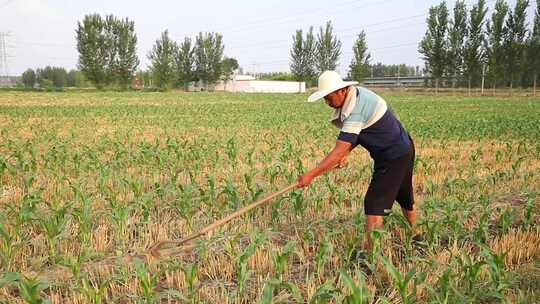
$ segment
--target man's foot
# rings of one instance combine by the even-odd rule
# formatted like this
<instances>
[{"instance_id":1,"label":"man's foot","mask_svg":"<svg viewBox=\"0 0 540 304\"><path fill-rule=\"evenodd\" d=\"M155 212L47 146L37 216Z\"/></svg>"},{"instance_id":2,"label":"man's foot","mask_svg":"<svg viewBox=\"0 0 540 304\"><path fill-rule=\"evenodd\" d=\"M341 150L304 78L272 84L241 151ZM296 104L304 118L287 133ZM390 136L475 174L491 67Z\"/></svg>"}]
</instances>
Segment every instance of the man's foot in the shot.
<instances>
[{"instance_id":1,"label":"man's foot","mask_svg":"<svg viewBox=\"0 0 540 304\"><path fill-rule=\"evenodd\" d=\"M412 237L413 244L417 245L421 245L424 241L424 237L420 234L416 234L416 235Z\"/></svg>"},{"instance_id":2,"label":"man's foot","mask_svg":"<svg viewBox=\"0 0 540 304\"><path fill-rule=\"evenodd\" d=\"M419 254L424 255L427 247L427 245L424 238L421 234L416 234L416 235L412 237L412 244L416 249Z\"/></svg>"}]
</instances>

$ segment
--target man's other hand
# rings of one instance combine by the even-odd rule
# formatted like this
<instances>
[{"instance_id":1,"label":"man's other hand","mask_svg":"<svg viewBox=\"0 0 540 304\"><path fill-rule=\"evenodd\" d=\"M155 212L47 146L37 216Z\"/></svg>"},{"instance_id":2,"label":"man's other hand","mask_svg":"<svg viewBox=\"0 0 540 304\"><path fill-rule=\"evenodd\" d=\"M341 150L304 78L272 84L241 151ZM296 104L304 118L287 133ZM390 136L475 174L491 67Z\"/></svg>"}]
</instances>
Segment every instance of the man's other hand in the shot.
<instances>
[{"instance_id":1,"label":"man's other hand","mask_svg":"<svg viewBox=\"0 0 540 304\"><path fill-rule=\"evenodd\" d=\"M343 157L339 162L337 166L337 168L343 168L347 166L348 164L347 157Z\"/></svg>"},{"instance_id":2,"label":"man's other hand","mask_svg":"<svg viewBox=\"0 0 540 304\"><path fill-rule=\"evenodd\" d=\"M311 174L307 173L300 176L299 176L297 181L298 183L298 188L303 188L309 186L314 178Z\"/></svg>"}]
</instances>

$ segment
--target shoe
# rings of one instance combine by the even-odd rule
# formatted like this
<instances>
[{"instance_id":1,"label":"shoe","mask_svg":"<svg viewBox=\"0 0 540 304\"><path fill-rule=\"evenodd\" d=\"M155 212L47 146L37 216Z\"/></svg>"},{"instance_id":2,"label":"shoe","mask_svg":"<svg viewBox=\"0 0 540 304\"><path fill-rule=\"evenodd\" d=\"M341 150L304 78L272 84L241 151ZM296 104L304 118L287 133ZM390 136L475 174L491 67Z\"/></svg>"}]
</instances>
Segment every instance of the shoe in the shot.
<instances>
[{"instance_id":1,"label":"shoe","mask_svg":"<svg viewBox=\"0 0 540 304\"><path fill-rule=\"evenodd\" d=\"M420 234L416 234L416 235L412 237L412 239L413 243L418 244L423 243L424 241L424 237Z\"/></svg>"}]
</instances>

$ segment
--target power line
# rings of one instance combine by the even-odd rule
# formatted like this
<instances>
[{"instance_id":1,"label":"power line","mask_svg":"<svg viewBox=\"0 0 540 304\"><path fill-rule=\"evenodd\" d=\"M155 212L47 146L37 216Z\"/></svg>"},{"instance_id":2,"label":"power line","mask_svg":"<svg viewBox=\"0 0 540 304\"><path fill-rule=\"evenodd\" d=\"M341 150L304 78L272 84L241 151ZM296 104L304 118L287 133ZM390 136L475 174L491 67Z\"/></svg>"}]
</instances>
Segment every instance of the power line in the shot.
<instances>
[{"instance_id":1,"label":"power line","mask_svg":"<svg viewBox=\"0 0 540 304\"><path fill-rule=\"evenodd\" d=\"M334 13L346 9L350 9L349 3L357 1L349 1L349 2L342 4L341 7L335 8L336 5L332 6L335 9L326 9L320 10L314 13L303 13L294 15L290 15L282 18L276 19L268 19L264 22L257 26L245 26L237 30L231 31L227 31L227 34L242 32L249 32L255 30L260 27L268 25L268 23L273 24L280 24L280 25L292 22L298 22L298 19L303 18L307 16ZM383 3L387 3L394 0L379 0L368 3L359 6L354 6L357 8L365 8L372 5ZM225 32L227 30L220 30Z\"/></svg>"},{"instance_id":2,"label":"power line","mask_svg":"<svg viewBox=\"0 0 540 304\"><path fill-rule=\"evenodd\" d=\"M260 48L265 48L262 51L270 50L282 47L286 45L290 45L292 42L282 42L280 43L274 43L266 45L252 44L247 46L239 47L235 45L234 48L249 49L255 48L259 49ZM419 23L407 24L399 26L395 26L381 29L373 31L366 32L368 38L374 37L376 33L386 33L393 30L399 30L413 26L424 24L424 21ZM338 32L336 33L340 38L347 37L356 35L359 33L342 34ZM240 52L236 52L236 54L242 54L247 52L241 50Z\"/></svg>"},{"instance_id":3,"label":"power line","mask_svg":"<svg viewBox=\"0 0 540 304\"><path fill-rule=\"evenodd\" d=\"M399 21L403 21L416 19L429 16L427 12L422 14L417 14L409 16L395 18L389 19L379 22L361 25L347 28L339 31L335 31L335 35L341 35L348 36L344 34L344 33L356 30L377 26L388 24L394 24ZM259 43L253 44L253 43L247 46L242 46L234 45L237 47L248 48L252 46L261 47L265 47L269 45L277 45L282 46L291 42L285 42L284 43L285 39L278 40L274 40L271 44L263 44ZM496 0L486 0L486 6L491 3ZM471 5L476 3L475 0L471 0L471 3L467 3L467 5ZM381 1L384 2L389 2L387 1ZM417 24L422 24L421 22ZM230 39L228 42L230 43Z\"/></svg>"},{"instance_id":4,"label":"power line","mask_svg":"<svg viewBox=\"0 0 540 304\"><path fill-rule=\"evenodd\" d=\"M7 76L5 77L9 76L9 71L7 59L8 56L6 48L6 37L10 34L5 32L0 32L0 77Z\"/></svg>"}]
</instances>

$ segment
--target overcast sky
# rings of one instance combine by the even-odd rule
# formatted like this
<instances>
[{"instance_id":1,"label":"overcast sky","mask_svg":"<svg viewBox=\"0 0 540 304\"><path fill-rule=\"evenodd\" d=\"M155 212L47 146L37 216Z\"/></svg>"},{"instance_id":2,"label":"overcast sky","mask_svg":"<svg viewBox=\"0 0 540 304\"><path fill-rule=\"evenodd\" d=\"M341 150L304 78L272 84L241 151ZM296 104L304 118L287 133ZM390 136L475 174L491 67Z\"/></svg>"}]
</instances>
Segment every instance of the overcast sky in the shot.
<instances>
[{"instance_id":1,"label":"overcast sky","mask_svg":"<svg viewBox=\"0 0 540 304\"><path fill-rule=\"evenodd\" d=\"M440 0L338 0L334 1L308 0L287 1L281 0L268 0L264 1L244 0L212 1L208 0L188 1L156 0L151 1L103 0L80 1L68 0L0 0L0 32L8 32L7 45L9 73L13 75L20 75L25 69L42 67L48 65L61 66L68 69L76 68L78 54L75 47L75 30L78 21L83 19L84 15L94 13L115 15L119 17L127 17L134 21L138 40L138 52L141 63L140 68L146 69L148 64L147 54L162 31L168 29L173 39L180 41L186 36L193 37L200 31L212 31L224 34L225 56L235 57L246 72L289 71L289 54L295 29L307 29L313 25L316 31L329 20L333 22L335 32L342 42L342 55L340 59L340 72L345 75L352 56L352 45L357 35L363 28L366 32L368 45L374 62L389 64L405 63L412 65L423 65L417 50L418 43L426 31L425 19L430 6L438 4ZM530 24L536 0L531 0L528 16ZM488 6L493 7L495 0L487 0ZM456 1L446 1L451 9ZM516 0L509 0L509 4L513 6ZM469 5L477 0L466 0Z\"/></svg>"}]
</instances>

